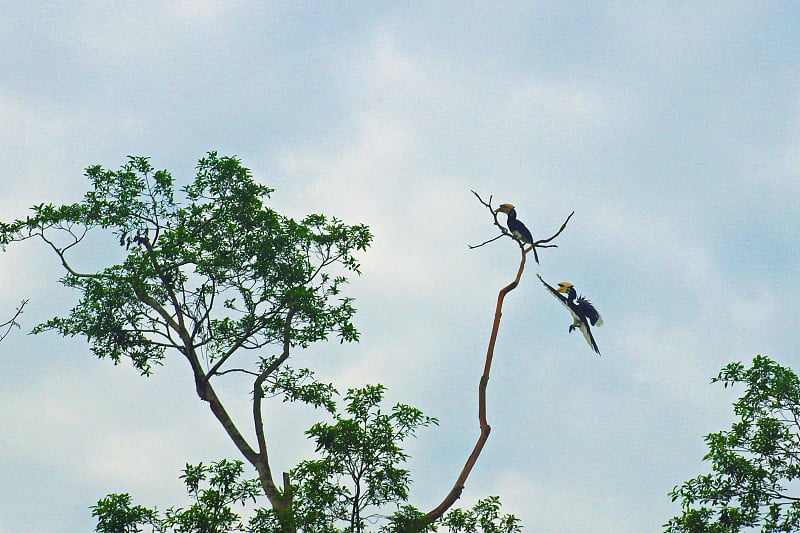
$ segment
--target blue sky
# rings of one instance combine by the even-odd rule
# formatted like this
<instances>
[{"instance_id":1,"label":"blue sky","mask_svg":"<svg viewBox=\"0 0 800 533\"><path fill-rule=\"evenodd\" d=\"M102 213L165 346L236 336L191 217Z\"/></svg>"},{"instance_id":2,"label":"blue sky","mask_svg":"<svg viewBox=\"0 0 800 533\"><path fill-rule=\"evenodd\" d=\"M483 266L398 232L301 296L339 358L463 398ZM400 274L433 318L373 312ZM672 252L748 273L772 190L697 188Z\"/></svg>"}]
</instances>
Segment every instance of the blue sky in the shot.
<instances>
[{"instance_id":1,"label":"blue sky","mask_svg":"<svg viewBox=\"0 0 800 533\"><path fill-rule=\"evenodd\" d=\"M513 204L536 238L551 234L571 210L577 212L555 249L542 251L539 272L552 283L568 279L597 305L606 323L595 332L603 357L596 357L577 334L568 335L569 316L539 285L533 263L506 302L488 393L492 434L462 496L463 505L494 493L534 532L653 532L679 509L666 495L674 485L702 471L703 435L729 425L735 392L707 384L725 363L764 354L798 369L800 251L800 7L793 2L344 3L185 1L126 4L103 2L0 3L0 220L24 217L29 205L78 201L87 189L81 170L95 163L116 169L129 154L146 156L186 184L197 160L209 149L240 157L262 182L275 188L271 206L294 217L317 211L370 225L376 238L348 292L357 299L362 342L356 346L316 345L297 357L342 388L380 381L389 387L389 400L412 403L442 422L410 444L414 505L427 510L444 498L478 435L476 391L498 292L516 273L519 250L507 239L473 251L466 247L495 235L490 218L469 191ZM236 452L193 391L189 372L176 357L146 380L128 366L93 359L84 340L24 335L37 322L68 310L76 296L58 285L59 264L41 245L28 241L0 255L0 306L9 316L21 298L30 298L22 328L0 344L0 533L91 531L88 506L109 492L130 492L137 502L162 508L185 502L177 475L185 463L234 457ZM285 470L312 450L301 434L316 416L277 404L268 415L276 469ZM223 393L246 415L248 398L232 386ZM103 264L100 251L84 265Z\"/></svg>"}]
</instances>

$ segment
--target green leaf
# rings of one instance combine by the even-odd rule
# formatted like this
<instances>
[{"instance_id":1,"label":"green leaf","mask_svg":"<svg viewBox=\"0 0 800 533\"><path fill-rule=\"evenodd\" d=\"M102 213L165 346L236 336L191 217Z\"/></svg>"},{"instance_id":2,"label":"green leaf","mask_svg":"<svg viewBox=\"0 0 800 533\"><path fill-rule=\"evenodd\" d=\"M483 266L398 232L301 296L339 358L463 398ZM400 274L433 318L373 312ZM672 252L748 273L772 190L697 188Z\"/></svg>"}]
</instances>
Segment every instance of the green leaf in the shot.
<instances>
[{"instance_id":1,"label":"green leaf","mask_svg":"<svg viewBox=\"0 0 800 533\"><path fill-rule=\"evenodd\" d=\"M683 513L664 524L667 532L732 531L761 527L765 532L794 531L800 529L800 496L792 491L800 474L800 382L793 371L763 356L756 356L749 368L738 362L727 365L712 382L721 382L726 387L745 386L743 394L732 406L738 419L729 429L705 436L708 450L703 460L710 462L711 472L696 477L674 488L670 495L673 501L681 501Z\"/></svg>"}]
</instances>

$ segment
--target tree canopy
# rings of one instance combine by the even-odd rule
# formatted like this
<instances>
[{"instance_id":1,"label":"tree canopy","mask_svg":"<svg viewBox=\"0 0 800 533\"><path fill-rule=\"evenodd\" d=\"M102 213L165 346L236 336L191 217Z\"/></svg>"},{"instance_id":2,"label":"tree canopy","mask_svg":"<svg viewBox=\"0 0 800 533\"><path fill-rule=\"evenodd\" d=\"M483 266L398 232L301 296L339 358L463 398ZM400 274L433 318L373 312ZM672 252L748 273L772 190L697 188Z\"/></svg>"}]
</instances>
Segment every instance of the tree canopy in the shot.
<instances>
[{"instance_id":1,"label":"tree canopy","mask_svg":"<svg viewBox=\"0 0 800 533\"><path fill-rule=\"evenodd\" d=\"M793 371L764 356L756 356L749 368L739 362L729 363L712 381L728 387L744 386L743 395L732 405L737 418L730 429L706 435L708 452L703 459L711 464L711 472L691 479L674 488L670 495L674 501L679 500L683 510L681 515L670 520L665 526L668 533L736 532L758 528L769 533L800 531L800 492L796 481L800 478L800 381Z\"/></svg>"},{"instance_id":2,"label":"tree canopy","mask_svg":"<svg viewBox=\"0 0 800 533\"><path fill-rule=\"evenodd\" d=\"M66 205L38 204L26 218L0 224L0 246L32 238L40 239L56 254L65 272L60 282L78 292L81 297L68 314L52 318L34 328L35 334L52 330L66 336L85 336L96 357L129 362L145 377L153 373L166 357L181 357L191 370L196 395L206 403L241 455L255 470L257 479L243 479L243 462L236 460L186 466L182 477L194 504L188 508L169 507L164 513L134 504L128 494L109 494L92 508L99 532L138 531L145 525L154 531L361 532L370 526L399 531L435 531L440 525L456 532L516 532L520 526L513 515L500 516L497 498L482 499L471 511L456 510L436 523L407 504L410 479L402 442L421 428L438 422L413 407L398 403L386 411L382 405L385 388L372 384L346 392L343 411L337 406L338 392L332 384L320 382L311 369L290 365L294 352L334 336L342 343L358 340L352 298L341 294L349 276L360 273L357 255L368 248L373 238L368 227L313 213L296 222L265 205L273 190L258 183L238 159L210 153L199 161L194 181L177 190L170 172L155 169L147 157L131 157L118 171L92 165L86 172L92 187L81 202ZM326 413L331 422L318 422L306 432L317 444L317 458L306 460L279 476L273 471L264 426L264 399L305 403ZM242 392L252 397L251 439L223 404L214 387L231 374L249 377L253 386ZM257 509L248 523L232 509L264 494L270 507ZM102 255L108 263L98 268L82 267Z\"/></svg>"}]
</instances>

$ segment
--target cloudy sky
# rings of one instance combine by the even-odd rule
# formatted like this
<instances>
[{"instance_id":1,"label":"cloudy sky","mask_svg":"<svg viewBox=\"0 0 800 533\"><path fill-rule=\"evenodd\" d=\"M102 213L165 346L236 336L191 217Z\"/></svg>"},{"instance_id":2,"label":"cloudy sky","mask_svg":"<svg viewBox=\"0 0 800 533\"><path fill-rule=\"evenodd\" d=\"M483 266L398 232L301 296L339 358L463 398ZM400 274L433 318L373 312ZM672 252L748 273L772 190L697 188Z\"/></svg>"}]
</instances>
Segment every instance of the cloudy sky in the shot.
<instances>
[{"instance_id":1,"label":"cloudy sky","mask_svg":"<svg viewBox=\"0 0 800 533\"><path fill-rule=\"evenodd\" d=\"M507 297L489 388L490 439L463 493L462 505L493 493L534 532L653 532L679 509L666 495L674 485L702 471L703 435L727 427L736 393L708 382L725 363L763 354L800 369L797 306L800 296L800 6L793 2L584 2L530 3L516 2L218 2L187 0L168 2L0 2L0 220L23 217L31 204L77 202L88 189L82 169L94 163L117 169L129 155L147 155L184 185L193 177L194 164L208 150L239 156L262 182L275 188L271 207L295 217L320 211L373 228L375 244L362 258L363 273L347 290L358 302L362 342L356 346L316 345L296 357L342 388L377 382L387 384L389 400L414 404L442 421L409 445L414 483L412 503L427 511L444 498L478 435L476 393L498 291L517 273L519 249L507 238L473 251L467 248L497 234L486 211L469 190L513 204L538 239L553 232L572 209L576 213L555 249L541 251L539 273L550 282L571 281L598 306L606 324L595 332L603 357L595 356L577 333L568 334L569 316L541 287L530 262L519 288ZM21 326L0 345L0 533L93 531L88 507L109 492L130 492L137 503L163 508L186 503L178 476L185 463L236 457L236 451L194 393L189 369L176 357L146 380L129 367L94 359L83 339L25 335L38 322L69 309L77 296L58 285L59 263L33 240L0 254L0 317L8 317L21 299L30 298ZM311 449L302 434L316 415L276 403L269 413L276 471L286 470ZM248 397L228 390L236 407L246 414Z\"/></svg>"}]
</instances>

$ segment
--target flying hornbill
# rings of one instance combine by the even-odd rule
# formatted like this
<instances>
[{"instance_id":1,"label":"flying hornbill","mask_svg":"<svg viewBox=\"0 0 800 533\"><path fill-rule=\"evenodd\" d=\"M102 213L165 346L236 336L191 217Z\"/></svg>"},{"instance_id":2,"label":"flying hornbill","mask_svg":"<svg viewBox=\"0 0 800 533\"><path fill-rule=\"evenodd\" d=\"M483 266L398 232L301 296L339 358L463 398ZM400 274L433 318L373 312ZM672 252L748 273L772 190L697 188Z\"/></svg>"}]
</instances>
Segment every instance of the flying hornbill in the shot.
<instances>
[{"instance_id":1,"label":"flying hornbill","mask_svg":"<svg viewBox=\"0 0 800 533\"><path fill-rule=\"evenodd\" d=\"M505 202L498 207L497 212L501 212L507 214L507 223L508 229L514 237L523 243L533 244L532 234L524 224L516 218L516 211L514 205ZM532 246L536 263L539 263L537 253L534 246Z\"/></svg>"},{"instance_id":2,"label":"flying hornbill","mask_svg":"<svg viewBox=\"0 0 800 533\"><path fill-rule=\"evenodd\" d=\"M600 351L594 339L590 329L590 324L593 326L601 326L603 322L601 316L591 303L591 302L582 296L578 296L574 286L568 282L560 282L557 290L545 282L538 273L537 276L551 294L552 294L564 305L568 308L573 318L573 323L569 327L570 332L576 329L580 329L589 346L600 356ZM566 293L566 297L561 294Z\"/></svg>"}]
</instances>

